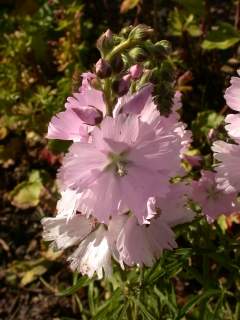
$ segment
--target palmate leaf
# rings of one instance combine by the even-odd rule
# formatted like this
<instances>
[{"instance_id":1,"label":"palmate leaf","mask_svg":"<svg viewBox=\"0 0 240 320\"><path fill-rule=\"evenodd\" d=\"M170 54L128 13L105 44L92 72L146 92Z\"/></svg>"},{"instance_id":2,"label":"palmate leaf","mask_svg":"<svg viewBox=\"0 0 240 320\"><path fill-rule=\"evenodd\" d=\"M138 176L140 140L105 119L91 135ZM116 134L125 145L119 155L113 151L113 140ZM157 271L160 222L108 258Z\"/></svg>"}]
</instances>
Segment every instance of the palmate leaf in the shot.
<instances>
[{"instance_id":1,"label":"palmate leaf","mask_svg":"<svg viewBox=\"0 0 240 320\"><path fill-rule=\"evenodd\" d=\"M209 32L206 38L203 42L202 44L202 48L206 50L212 50L214 49L225 50L231 47L240 41L240 32L235 29L231 24L227 23L221 23L215 29Z\"/></svg>"},{"instance_id":2,"label":"palmate leaf","mask_svg":"<svg viewBox=\"0 0 240 320\"><path fill-rule=\"evenodd\" d=\"M198 37L202 34L202 30L200 29L199 24L196 18L193 14L187 14L184 12L175 8L174 10L170 12L169 17L169 33L174 36L178 37L182 36L184 32L188 33L190 36L194 37Z\"/></svg>"}]
</instances>

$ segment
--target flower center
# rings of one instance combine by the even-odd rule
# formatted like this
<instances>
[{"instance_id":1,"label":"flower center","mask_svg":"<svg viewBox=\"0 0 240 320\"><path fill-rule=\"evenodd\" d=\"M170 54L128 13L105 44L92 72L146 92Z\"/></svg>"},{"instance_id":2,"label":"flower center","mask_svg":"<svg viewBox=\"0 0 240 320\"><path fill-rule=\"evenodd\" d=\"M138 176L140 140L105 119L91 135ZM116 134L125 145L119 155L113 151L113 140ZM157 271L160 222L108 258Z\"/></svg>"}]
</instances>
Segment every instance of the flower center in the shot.
<instances>
[{"instance_id":1,"label":"flower center","mask_svg":"<svg viewBox=\"0 0 240 320\"><path fill-rule=\"evenodd\" d=\"M115 174L116 175L120 177L126 176L128 172L127 166L128 166L129 161L127 161L126 156L126 152L123 152L119 154L109 153L108 156L110 162L106 168L108 170L112 170Z\"/></svg>"},{"instance_id":2,"label":"flower center","mask_svg":"<svg viewBox=\"0 0 240 320\"><path fill-rule=\"evenodd\" d=\"M207 190L207 192L208 196L207 194L208 199L211 198L209 199L217 200L219 196L219 191L215 189L212 185L212 187L209 187Z\"/></svg>"}]
</instances>

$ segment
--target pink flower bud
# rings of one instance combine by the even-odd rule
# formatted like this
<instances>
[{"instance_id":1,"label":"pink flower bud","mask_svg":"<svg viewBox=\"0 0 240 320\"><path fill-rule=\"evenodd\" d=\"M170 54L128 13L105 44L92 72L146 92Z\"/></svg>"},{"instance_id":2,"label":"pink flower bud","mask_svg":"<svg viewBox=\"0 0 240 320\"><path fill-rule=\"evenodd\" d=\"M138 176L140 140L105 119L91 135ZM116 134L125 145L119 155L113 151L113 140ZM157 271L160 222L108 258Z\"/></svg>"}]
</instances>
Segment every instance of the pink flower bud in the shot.
<instances>
[{"instance_id":1,"label":"pink flower bud","mask_svg":"<svg viewBox=\"0 0 240 320\"><path fill-rule=\"evenodd\" d=\"M106 61L104 59L100 58L96 64L95 68L96 74L99 78L105 78L110 76L112 71L111 68L110 64Z\"/></svg>"},{"instance_id":2,"label":"pink flower bud","mask_svg":"<svg viewBox=\"0 0 240 320\"><path fill-rule=\"evenodd\" d=\"M200 167L201 165L202 160L203 160L201 155L190 155L184 154L184 160L185 160L193 167Z\"/></svg>"},{"instance_id":3,"label":"pink flower bud","mask_svg":"<svg viewBox=\"0 0 240 320\"><path fill-rule=\"evenodd\" d=\"M75 108L72 109L83 122L88 125L93 126L100 123L101 122L103 117L102 112L93 106L85 106L87 107Z\"/></svg>"},{"instance_id":4,"label":"pink flower bud","mask_svg":"<svg viewBox=\"0 0 240 320\"><path fill-rule=\"evenodd\" d=\"M110 29L106 29L108 30L104 33L105 38L109 40L111 40L113 36L113 34L111 30Z\"/></svg>"},{"instance_id":5,"label":"pink flower bud","mask_svg":"<svg viewBox=\"0 0 240 320\"><path fill-rule=\"evenodd\" d=\"M97 43L96 45L99 50L104 52L105 51L110 49L113 43L112 39L113 37L112 31L109 29L98 38Z\"/></svg>"},{"instance_id":6,"label":"pink flower bud","mask_svg":"<svg viewBox=\"0 0 240 320\"><path fill-rule=\"evenodd\" d=\"M81 76L82 80L82 84L80 90L80 91L84 91L89 89L90 87L90 83L91 85L92 80L96 78L96 75L90 72L85 72L84 74L83 72Z\"/></svg>"},{"instance_id":7,"label":"pink flower bud","mask_svg":"<svg viewBox=\"0 0 240 320\"><path fill-rule=\"evenodd\" d=\"M131 83L131 76L132 75L128 74L124 76L123 77L123 78L114 82L113 85L113 89L120 97L126 94L128 91L130 87Z\"/></svg>"},{"instance_id":8,"label":"pink flower bud","mask_svg":"<svg viewBox=\"0 0 240 320\"><path fill-rule=\"evenodd\" d=\"M137 64L136 64L132 66L131 67L129 70L131 76L133 80L137 80L141 77L143 73L143 69L141 65Z\"/></svg>"}]
</instances>

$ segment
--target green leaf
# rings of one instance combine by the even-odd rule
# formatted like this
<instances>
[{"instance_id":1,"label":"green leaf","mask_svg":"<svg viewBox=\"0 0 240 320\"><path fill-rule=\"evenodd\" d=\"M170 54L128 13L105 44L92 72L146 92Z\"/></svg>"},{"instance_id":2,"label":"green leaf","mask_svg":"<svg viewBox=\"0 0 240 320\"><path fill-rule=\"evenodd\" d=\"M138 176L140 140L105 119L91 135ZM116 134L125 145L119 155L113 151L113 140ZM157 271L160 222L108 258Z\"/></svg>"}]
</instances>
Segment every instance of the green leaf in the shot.
<instances>
[{"instance_id":1,"label":"green leaf","mask_svg":"<svg viewBox=\"0 0 240 320\"><path fill-rule=\"evenodd\" d=\"M67 152L69 147L71 143L69 141L55 140L51 140L48 142L48 146L51 151L55 154L65 153Z\"/></svg>"},{"instance_id":2,"label":"green leaf","mask_svg":"<svg viewBox=\"0 0 240 320\"><path fill-rule=\"evenodd\" d=\"M222 122L224 118L222 115L220 115L214 111L210 110L208 110L198 113L197 117L192 123L192 130L194 134L202 136L207 136L207 133L208 135L210 129L216 129Z\"/></svg>"},{"instance_id":3,"label":"green leaf","mask_svg":"<svg viewBox=\"0 0 240 320\"><path fill-rule=\"evenodd\" d=\"M150 320L156 320L156 317L151 314L147 309L143 303L138 300L134 299L135 303L137 304L139 308L141 313L142 313L143 317L143 319Z\"/></svg>"},{"instance_id":4,"label":"green leaf","mask_svg":"<svg viewBox=\"0 0 240 320\"><path fill-rule=\"evenodd\" d=\"M225 234L228 228L227 219L226 221L226 216L224 215L220 215L218 219L217 220L217 224L218 224L220 228L223 233L224 234Z\"/></svg>"},{"instance_id":5,"label":"green leaf","mask_svg":"<svg viewBox=\"0 0 240 320\"><path fill-rule=\"evenodd\" d=\"M153 290L159 298L161 302L163 305L167 305L169 309L170 310L174 313L176 313L177 308L176 307L172 302L170 299L170 297L166 295L165 296L163 292L162 292L155 286L153 289ZM173 292L172 293L173 295Z\"/></svg>"},{"instance_id":6,"label":"green leaf","mask_svg":"<svg viewBox=\"0 0 240 320\"><path fill-rule=\"evenodd\" d=\"M94 294L94 283L93 281L89 283L88 290L88 302L90 311L93 316L95 313L95 309Z\"/></svg>"},{"instance_id":7,"label":"green leaf","mask_svg":"<svg viewBox=\"0 0 240 320\"><path fill-rule=\"evenodd\" d=\"M199 24L196 18L193 14L186 14L186 13L175 8L175 10L171 11L169 17L169 33L174 36L181 37L185 31L186 32L191 36L194 37L199 37L202 33L201 28L200 30Z\"/></svg>"},{"instance_id":8,"label":"green leaf","mask_svg":"<svg viewBox=\"0 0 240 320\"><path fill-rule=\"evenodd\" d=\"M43 189L43 186L41 180L39 171L35 170L30 173L28 180L20 183L11 191L9 195L11 200L12 205L16 206L17 208L24 209L37 206L39 204L40 198L41 193Z\"/></svg>"},{"instance_id":9,"label":"green leaf","mask_svg":"<svg viewBox=\"0 0 240 320\"><path fill-rule=\"evenodd\" d=\"M213 290L209 290L200 295L195 296L190 299L189 300L182 308L179 313L179 314L176 319L176 320L180 320L181 319L190 311L191 311L194 306L199 303L205 299L210 298L214 296L217 296L221 294L221 290L217 290L211 289Z\"/></svg>"},{"instance_id":10,"label":"green leaf","mask_svg":"<svg viewBox=\"0 0 240 320\"><path fill-rule=\"evenodd\" d=\"M217 28L209 32L206 38L203 42L202 44L202 48L206 50L212 50L214 49L225 50L231 47L240 41L240 32L237 31L231 24L225 23L221 23L220 25L216 27Z\"/></svg>"},{"instance_id":11,"label":"green leaf","mask_svg":"<svg viewBox=\"0 0 240 320\"><path fill-rule=\"evenodd\" d=\"M123 298L122 292L120 288L116 289L118 290L115 290L111 298L110 298L99 307L94 317L94 320L100 320L104 319L105 316L115 314L116 308L117 310L122 303L122 296ZM107 317L107 319L109 318L111 317Z\"/></svg>"},{"instance_id":12,"label":"green leaf","mask_svg":"<svg viewBox=\"0 0 240 320\"><path fill-rule=\"evenodd\" d=\"M125 305L122 305L120 310L118 311L119 313L117 315L117 319L120 320L125 319L125 317L127 313L127 309L128 309L130 304L129 301L127 301L123 304Z\"/></svg>"},{"instance_id":13,"label":"green leaf","mask_svg":"<svg viewBox=\"0 0 240 320\"><path fill-rule=\"evenodd\" d=\"M86 277L81 277L77 282L77 283L72 286L57 293L58 296L66 296L73 295L75 293L81 288L88 285L90 283L90 279Z\"/></svg>"}]
</instances>

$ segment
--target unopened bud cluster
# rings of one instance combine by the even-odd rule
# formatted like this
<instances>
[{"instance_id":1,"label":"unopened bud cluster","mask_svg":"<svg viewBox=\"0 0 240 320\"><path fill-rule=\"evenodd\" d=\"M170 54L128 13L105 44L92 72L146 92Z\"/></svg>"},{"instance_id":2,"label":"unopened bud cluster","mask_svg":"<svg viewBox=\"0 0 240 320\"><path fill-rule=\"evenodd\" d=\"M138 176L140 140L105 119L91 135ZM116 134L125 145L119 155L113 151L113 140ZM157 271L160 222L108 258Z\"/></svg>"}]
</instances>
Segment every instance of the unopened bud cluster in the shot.
<instances>
[{"instance_id":1,"label":"unopened bud cluster","mask_svg":"<svg viewBox=\"0 0 240 320\"><path fill-rule=\"evenodd\" d=\"M111 110L113 103L117 97L121 97L129 92L133 93L144 85L150 81L155 85L153 91L159 110L167 114L170 112L171 103L173 95L173 69L169 60L169 56L171 52L171 47L168 41L165 40L154 42L154 30L148 26L141 24L139 25L126 27L117 35L113 34L109 29L98 38L97 43L97 47L100 51L101 57L95 65L95 73L97 77L93 82L93 87L98 89L102 88L105 93L105 100Z\"/></svg>"}]
</instances>

